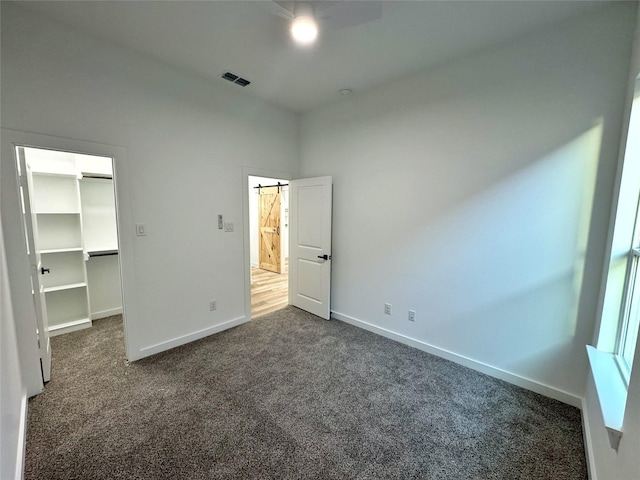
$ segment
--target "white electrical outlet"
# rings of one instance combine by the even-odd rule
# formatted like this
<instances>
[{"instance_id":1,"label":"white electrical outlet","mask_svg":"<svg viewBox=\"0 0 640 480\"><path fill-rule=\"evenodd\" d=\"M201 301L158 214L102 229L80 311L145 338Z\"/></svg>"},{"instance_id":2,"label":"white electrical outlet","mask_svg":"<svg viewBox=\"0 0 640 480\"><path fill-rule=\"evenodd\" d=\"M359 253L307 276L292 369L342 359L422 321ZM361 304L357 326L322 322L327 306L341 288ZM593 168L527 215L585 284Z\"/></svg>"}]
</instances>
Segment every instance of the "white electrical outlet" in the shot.
<instances>
[{"instance_id":1,"label":"white electrical outlet","mask_svg":"<svg viewBox=\"0 0 640 480\"><path fill-rule=\"evenodd\" d=\"M209 303L209 310L212 311L216 310L217 308L217 301L215 300L211 300Z\"/></svg>"},{"instance_id":2,"label":"white electrical outlet","mask_svg":"<svg viewBox=\"0 0 640 480\"><path fill-rule=\"evenodd\" d=\"M408 320L412 322L415 322L415 318L416 312L412 310L409 310L408 315Z\"/></svg>"},{"instance_id":3,"label":"white electrical outlet","mask_svg":"<svg viewBox=\"0 0 640 480\"><path fill-rule=\"evenodd\" d=\"M391 315L392 307L393 306L389 303L385 303L384 308L384 313L387 315Z\"/></svg>"}]
</instances>

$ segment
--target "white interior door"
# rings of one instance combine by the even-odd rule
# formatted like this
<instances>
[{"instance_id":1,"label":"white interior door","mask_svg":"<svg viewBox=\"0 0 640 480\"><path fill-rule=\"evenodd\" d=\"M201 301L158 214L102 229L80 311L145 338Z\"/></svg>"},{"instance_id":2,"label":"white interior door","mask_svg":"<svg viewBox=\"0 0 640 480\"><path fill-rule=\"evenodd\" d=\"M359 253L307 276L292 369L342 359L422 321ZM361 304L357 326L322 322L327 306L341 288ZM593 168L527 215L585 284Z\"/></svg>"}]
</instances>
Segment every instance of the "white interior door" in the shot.
<instances>
[{"instance_id":1,"label":"white interior door","mask_svg":"<svg viewBox=\"0 0 640 480\"><path fill-rule=\"evenodd\" d=\"M41 276L48 273L48 269L42 263L40 251L38 244L38 224L32 201L33 196L32 181L32 173L26 161L23 147L17 147L17 153L19 164L21 198L29 258L33 297L36 311L38 344L40 353L43 382L48 382L50 378L51 366L51 349L48 328L46 301L43 284L40 280Z\"/></svg>"},{"instance_id":2,"label":"white interior door","mask_svg":"<svg viewBox=\"0 0 640 480\"><path fill-rule=\"evenodd\" d=\"M294 180L289 183L290 198L289 205L290 238L289 293L289 303L295 306L325 319L330 319L331 244L332 210L332 177L326 177Z\"/></svg>"}]
</instances>

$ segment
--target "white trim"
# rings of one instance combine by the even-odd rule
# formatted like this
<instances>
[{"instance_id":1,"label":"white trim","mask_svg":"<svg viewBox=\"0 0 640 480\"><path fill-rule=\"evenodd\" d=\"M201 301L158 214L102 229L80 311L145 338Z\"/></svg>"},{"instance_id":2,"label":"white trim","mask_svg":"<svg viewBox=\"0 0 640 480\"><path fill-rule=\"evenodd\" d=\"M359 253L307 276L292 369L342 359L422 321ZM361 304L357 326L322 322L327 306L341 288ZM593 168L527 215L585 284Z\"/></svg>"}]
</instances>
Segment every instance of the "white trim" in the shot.
<instances>
[{"instance_id":1,"label":"white trim","mask_svg":"<svg viewBox=\"0 0 640 480\"><path fill-rule=\"evenodd\" d=\"M244 304L245 316L251 319L251 264L250 241L250 232L249 191L248 180L249 176L255 176L269 178L280 179L289 181L294 177L291 173L275 170L242 166L242 189L243 221L244 259L245 278L244 287Z\"/></svg>"},{"instance_id":2,"label":"white trim","mask_svg":"<svg viewBox=\"0 0 640 480\"><path fill-rule=\"evenodd\" d=\"M26 450L27 419L28 400L26 390L23 390L21 402L20 423L20 428L17 441L18 446L17 451L15 469L15 479L19 480L23 478L23 474Z\"/></svg>"},{"instance_id":3,"label":"white trim","mask_svg":"<svg viewBox=\"0 0 640 480\"><path fill-rule=\"evenodd\" d=\"M94 320L105 318L109 317L110 316L122 314L123 310L121 306L117 308L109 309L95 312L91 313L91 319Z\"/></svg>"},{"instance_id":4,"label":"white trim","mask_svg":"<svg viewBox=\"0 0 640 480\"><path fill-rule=\"evenodd\" d=\"M610 443L611 448L617 451L623 432L623 425L628 393L623 376L617 365L616 355L601 351L592 346L586 345L591 372L593 378L604 423Z\"/></svg>"},{"instance_id":5,"label":"white trim","mask_svg":"<svg viewBox=\"0 0 640 480\"><path fill-rule=\"evenodd\" d=\"M586 398L583 397L581 403L583 438L585 452L585 456L587 461L587 471L589 480L597 480L597 475L596 462L592 446L592 439L590 425L590 421L588 417L588 408Z\"/></svg>"},{"instance_id":6,"label":"white trim","mask_svg":"<svg viewBox=\"0 0 640 480\"><path fill-rule=\"evenodd\" d=\"M237 326L250 321L250 316L243 316L222 323L214 326L199 330L189 334L180 336L167 341L145 347L133 353L129 359L131 361L135 361L194 341Z\"/></svg>"},{"instance_id":7,"label":"white trim","mask_svg":"<svg viewBox=\"0 0 640 480\"><path fill-rule=\"evenodd\" d=\"M581 409L581 398L570 393L503 370L424 342L386 329L355 318L332 310L332 317L336 319L364 329L399 342L472 369L550 398L557 400Z\"/></svg>"}]
</instances>

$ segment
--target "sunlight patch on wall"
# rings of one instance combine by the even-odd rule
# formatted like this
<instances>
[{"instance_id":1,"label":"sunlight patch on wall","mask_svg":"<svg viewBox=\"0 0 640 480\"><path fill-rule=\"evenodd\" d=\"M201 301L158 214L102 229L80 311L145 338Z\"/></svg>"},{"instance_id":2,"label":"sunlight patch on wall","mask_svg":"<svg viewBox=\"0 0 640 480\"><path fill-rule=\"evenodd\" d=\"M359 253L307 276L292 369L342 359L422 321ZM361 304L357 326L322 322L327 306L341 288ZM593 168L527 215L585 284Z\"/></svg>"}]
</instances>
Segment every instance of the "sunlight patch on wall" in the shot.
<instances>
[{"instance_id":1,"label":"sunlight patch on wall","mask_svg":"<svg viewBox=\"0 0 640 480\"><path fill-rule=\"evenodd\" d=\"M433 322L425 326L425 334L430 338L436 334L453 345L462 341L481 356L491 356L491 342L477 342L492 332L501 332L516 342L507 347L512 361L533 357L551 346L570 343L576 334L578 312L603 128L602 121L598 119L591 128L476 196L471 197L422 227L408 241L396 244L399 251L414 252L419 249L425 252L418 265L412 255L402 256L402 262L396 266L398 271L409 271L416 291L406 291L407 298L423 297L432 311ZM440 292L437 296L427 292Z\"/></svg>"}]
</instances>

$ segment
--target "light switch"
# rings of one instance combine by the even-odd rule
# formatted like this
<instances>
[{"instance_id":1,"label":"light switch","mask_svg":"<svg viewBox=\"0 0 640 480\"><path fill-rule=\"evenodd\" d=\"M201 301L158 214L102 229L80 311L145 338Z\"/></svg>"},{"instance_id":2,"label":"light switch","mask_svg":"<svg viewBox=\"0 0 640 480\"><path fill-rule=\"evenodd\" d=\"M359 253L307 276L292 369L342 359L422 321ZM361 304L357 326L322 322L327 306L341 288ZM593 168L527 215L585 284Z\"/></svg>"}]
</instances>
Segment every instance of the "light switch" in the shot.
<instances>
[{"instance_id":1,"label":"light switch","mask_svg":"<svg viewBox=\"0 0 640 480\"><path fill-rule=\"evenodd\" d=\"M139 236L146 236L146 232L145 225L143 224L136 224L136 235Z\"/></svg>"}]
</instances>

